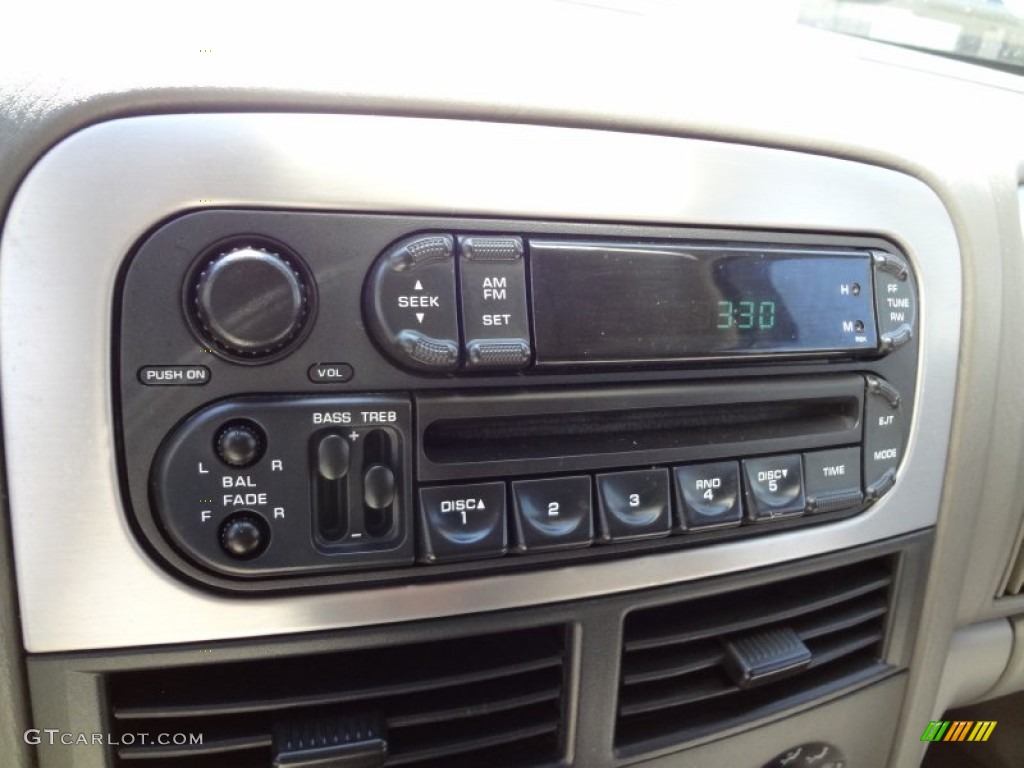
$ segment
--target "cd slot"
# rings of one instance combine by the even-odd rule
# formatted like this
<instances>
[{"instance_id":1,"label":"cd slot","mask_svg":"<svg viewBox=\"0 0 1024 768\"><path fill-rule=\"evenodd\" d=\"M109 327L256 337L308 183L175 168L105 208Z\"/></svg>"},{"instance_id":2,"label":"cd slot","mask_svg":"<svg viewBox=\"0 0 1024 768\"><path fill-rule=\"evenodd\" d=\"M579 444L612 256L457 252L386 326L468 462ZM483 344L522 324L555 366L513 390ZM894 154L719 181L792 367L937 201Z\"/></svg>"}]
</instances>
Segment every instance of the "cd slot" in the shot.
<instances>
[{"instance_id":1,"label":"cd slot","mask_svg":"<svg viewBox=\"0 0 1024 768\"><path fill-rule=\"evenodd\" d=\"M417 398L418 421L421 429L419 480L430 481L526 473L539 473L708 459L720 456L778 452L860 443L864 381L857 375L813 378L610 389L581 389L484 395L422 396Z\"/></svg>"}]
</instances>

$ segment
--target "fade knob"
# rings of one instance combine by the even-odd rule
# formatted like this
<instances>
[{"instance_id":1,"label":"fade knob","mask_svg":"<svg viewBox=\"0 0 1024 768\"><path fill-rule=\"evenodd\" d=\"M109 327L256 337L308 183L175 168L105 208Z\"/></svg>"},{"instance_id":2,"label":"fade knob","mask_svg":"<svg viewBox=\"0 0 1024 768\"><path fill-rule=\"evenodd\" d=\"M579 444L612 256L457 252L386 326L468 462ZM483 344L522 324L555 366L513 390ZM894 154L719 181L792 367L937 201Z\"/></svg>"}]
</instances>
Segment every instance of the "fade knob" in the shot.
<instances>
[{"instance_id":1,"label":"fade knob","mask_svg":"<svg viewBox=\"0 0 1024 768\"><path fill-rule=\"evenodd\" d=\"M257 513L245 510L231 514L220 527L220 544L225 553L236 559L251 559L265 551L269 542L269 532L267 524Z\"/></svg>"},{"instance_id":2,"label":"fade knob","mask_svg":"<svg viewBox=\"0 0 1024 768\"><path fill-rule=\"evenodd\" d=\"M260 246L246 245L223 252L203 261L193 273L187 288L188 313L199 336L221 355L240 362L262 362L288 354L301 340L312 313L313 294L309 272L295 256Z\"/></svg>"}]
</instances>

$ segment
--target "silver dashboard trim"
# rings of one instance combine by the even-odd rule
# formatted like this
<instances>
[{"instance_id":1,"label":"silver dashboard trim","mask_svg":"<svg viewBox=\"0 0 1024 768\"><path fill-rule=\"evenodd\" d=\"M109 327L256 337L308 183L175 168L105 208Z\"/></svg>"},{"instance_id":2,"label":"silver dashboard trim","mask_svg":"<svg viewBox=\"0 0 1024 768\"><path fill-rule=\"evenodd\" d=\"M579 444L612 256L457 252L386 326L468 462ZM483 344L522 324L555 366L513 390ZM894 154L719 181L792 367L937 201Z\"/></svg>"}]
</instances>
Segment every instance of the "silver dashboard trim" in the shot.
<instances>
[{"instance_id":1,"label":"silver dashboard trim","mask_svg":"<svg viewBox=\"0 0 1024 768\"><path fill-rule=\"evenodd\" d=\"M743 145L607 131L435 119L332 115L195 114L127 118L91 126L60 142L36 164L17 192L0 243L0 373L16 572L25 645L30 652L54 652L262 636L421 619L567 600L692 580L844 549L935 524L950 431L960 331L961 273L956 235L947 211L929 186L905 174L853 161ZM915 263L920 284L921 374L918 382L917 409L899 482L886 498L862 516L835 524L691 550L548 570L429 584L306 595L240 599L210 594L174 579L148 557L128 527L118 483L114 444L110 338L116 275L124 256L152 225L186 209L224 206L502 216L879 234L899 243Z\"/></svg>"}]
</instances>

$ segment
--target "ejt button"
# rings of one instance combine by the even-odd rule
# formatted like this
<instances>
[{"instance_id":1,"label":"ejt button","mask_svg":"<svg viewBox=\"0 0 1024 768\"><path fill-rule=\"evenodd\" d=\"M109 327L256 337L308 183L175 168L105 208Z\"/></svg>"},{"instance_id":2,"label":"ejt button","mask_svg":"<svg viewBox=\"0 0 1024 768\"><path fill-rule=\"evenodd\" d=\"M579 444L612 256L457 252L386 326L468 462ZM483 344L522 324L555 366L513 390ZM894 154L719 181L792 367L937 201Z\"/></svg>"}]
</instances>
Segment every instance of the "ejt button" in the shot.
<instances>
[{"instance_id":1,"label":"ejt button","mask_svg":"<svg viewBox=\"0 0 1024 768\"><path fill-rule=\"evenodd\" d=\"M419 556L422 561L432 563L500 556L507 552L505 485L502 481L478 484L424 488L420 490L420 523Z\"/></svg>"},{"instance_id":2,"label":"ejt button","mask_svg":"<svg viewBox=\"0 0 1024 768\"><path fill-rule=\"evenodd\" d=\"M594 531L591 503L591 479L587 476L578 476L516 481L511 484L515 509L516 549L520 552L530 552L566 548L585 547L592 543Z\"/></svg>"},{"instance_id":3,"label":"ejt button","mask_svg":"<svg viewBox=\"0 0 1024 768\"><path fill-rule=\"evenodd\" d=\"M802 514L806 505L803 484L801 456L797 454L744 460L743 465L746 483L748 517L753 521L760 521Z\"/></svg>"},{"instance_id":4,"label":"ejt button","mask_svg":"<svg viewBox=\"0 0 1024 768\"><path fill-rule=\"evenodd\" d=\"M742 522L742 507L739 466L735 460L677 467L674 471L679 512L678 528L685 531L695 531L736 526Z\"/></svg>"}]
</instances>

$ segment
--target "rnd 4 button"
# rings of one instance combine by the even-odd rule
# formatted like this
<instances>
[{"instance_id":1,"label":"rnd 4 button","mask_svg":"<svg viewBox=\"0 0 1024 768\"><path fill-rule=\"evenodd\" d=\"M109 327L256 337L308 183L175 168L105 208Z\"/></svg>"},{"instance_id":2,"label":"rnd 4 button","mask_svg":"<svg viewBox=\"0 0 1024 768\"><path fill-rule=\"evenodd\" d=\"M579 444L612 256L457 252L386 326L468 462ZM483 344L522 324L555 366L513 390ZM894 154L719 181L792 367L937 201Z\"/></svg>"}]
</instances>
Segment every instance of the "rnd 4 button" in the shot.
<instances>
[{"instance_id":1,"label":"rnd 4 button","mask_svg":"<svg viewBox=\"0 0 1024 768\"><path fill-rule=\"evenodd\" d=\"M674 470L679 514L677 529L685 531L703 530L740 525L742 519L742 505L740 491L739 466L735 460L678 467Z\"/></svg>"}]
</instances>

